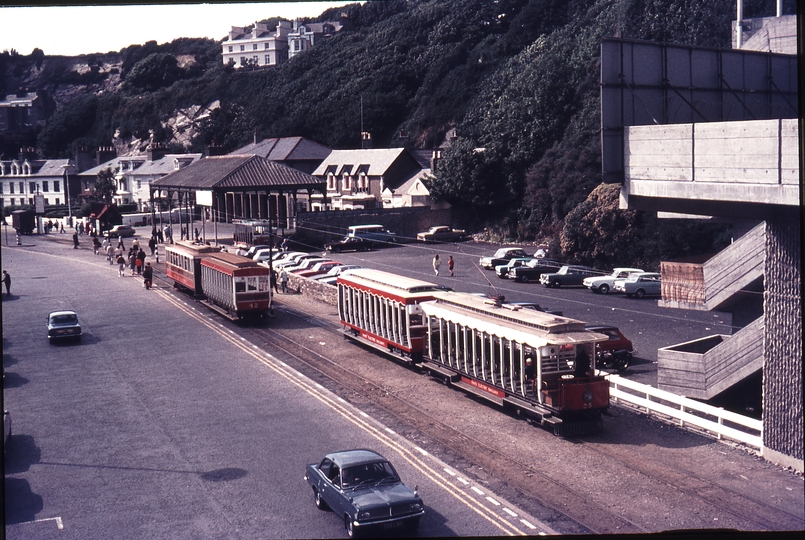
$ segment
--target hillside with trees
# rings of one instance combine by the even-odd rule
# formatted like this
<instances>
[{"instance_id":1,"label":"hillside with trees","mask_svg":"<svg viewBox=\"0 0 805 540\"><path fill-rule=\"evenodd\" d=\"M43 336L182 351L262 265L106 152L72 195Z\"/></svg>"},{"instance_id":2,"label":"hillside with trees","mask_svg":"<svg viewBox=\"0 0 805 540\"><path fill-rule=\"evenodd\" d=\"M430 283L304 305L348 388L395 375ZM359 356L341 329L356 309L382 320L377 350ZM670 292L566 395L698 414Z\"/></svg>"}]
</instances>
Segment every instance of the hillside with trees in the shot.
<instances>
[{"instance_id":1,"label":"hillside with trees","mask_svg":"<svg viewBox=\"0 0 805 540\"><path fill-rule=\"evenodd\" d=\"M8 94L22 87L41 90L56 100L58 108L45 127L28 137L0 138L0 149L7 157L23 146L36 146L44 158L68 157L79 147L164 143L176 151L200 152L210 144L231 151L251 141L255 131L266 137L303 136L336 149L361 147L360 131L371 132L375 147L435 148L443 144L448 133L455 133L428 185L434 195L453 204L460 224L475 230L487 229L498 239L551 242L554 254L570 260L601 265L638 263L655 268L660 258L687 255L685 236L708 239L696 251L715 251L728 236L725 229L712 225L680 224L617 209L616 188L601 185L599 78L600 40L611 37L729 48L735 0L402 0L350 5L326 12L312 22L348 17L352 26L277 67L238 70L222 64L220 42L202 39L180 39L168 44L133 45L122 50L77 58L51 57L39 50L26 57L7 51L0 54L3 91ZM745 0L745 18L774 14L775 0ZM196 115L180 131L171 119L190 110ZM617 253L616 261L598 262L603 252ZM785 0L784 11L794 13L795 2ZM624 240L632 245L613 252ZM226 25L243 25L245 21L226 21Z\"/></svg>"}]
</instances>

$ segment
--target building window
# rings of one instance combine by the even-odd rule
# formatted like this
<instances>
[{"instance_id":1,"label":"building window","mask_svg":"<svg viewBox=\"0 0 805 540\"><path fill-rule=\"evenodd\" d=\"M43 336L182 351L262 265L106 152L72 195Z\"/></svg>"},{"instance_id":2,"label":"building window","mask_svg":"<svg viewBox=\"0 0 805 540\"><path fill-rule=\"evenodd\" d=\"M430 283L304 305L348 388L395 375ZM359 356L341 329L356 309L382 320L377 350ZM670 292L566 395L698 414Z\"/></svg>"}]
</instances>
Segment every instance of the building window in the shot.
<instances>
[{"instance_id":1,"label":"building window","mask_svg":"<svg viewBox=\"0 0 805 540\"><path fill-rule=\"evenodd\" d=\"M270 65L271 63L271 59L270 55L265 55L265 65Z\"/></svg>"},{"instance_id":2,"label":"building window","mask_svg":"<svg viewBox=\"0 0 805 540\"><path fill-rule=\"evenodd\" d=\"M59 181L54 181L54 190L55 192L59 192L60 190ZM57 202L56 204L58 204Z\"/></svg>"},{"instance_id":3,"label":"building window","mask_svg":"<svg viewBox=\"0 0 805 540\"><path fill-rule=\"evenodd\" d=\"M344 174L343 179L343 189L346 190L351 190L351 176Z\"/></svg>"},{"instance_id":4,"label":"building window","mask_svg":"<svg viewBox=\"0 0 805 540\"><path fill-rule=\"evenodd\" d=\"M4 184L5 186L4 182L0 182L0 193L3 193L4 191Z\"/></svg>"},{"instance_id":5,"label":"building window","mask_svg":"<svg viewBox=\"0 0 805 540\"><path fill-rule=\"evenodd\" d=\"M256 56L253 56L253 63L256 65L258 65L258 56L254 55Z\"/></svg>"},{"instance_id":6,"label":"building window","mask_svg":"<svg viewBox=\"0 0 805 540\"><path fill-rule=\"evenodd\" d=\"M329 174L328 175L328 190L335 190L336 188L336 183L334 175L331 173ZM12 187L12 191L11 191L13 194L13 184Z\"/></svg>"},{"instance_id":7,"label":"building window","mask_svg":"<svg viewBox=\"0 0 805 540\"><path fill-rule=\"evenodd\" d=\"M254 43L256 44L253 44L253 50L258 50L258 44Z\"/></svg>"},{"instance_id":8,"label":"building window","mask_svg":"<svg viewBox=\"0 0 805 540\"><path fill-rule=\"evenodd\" d=\"M246 57L241 57L240 60L241 65L245 66L247 64L247 60Z\"/></svg>"},{"instance_id":9,"label":"building window","mask_svg":"<svg viewBox=\"0 0 805 540\"><path fill-rule=\"evenodd\" d=\"M136 182L137 188L138 190L142 188L142 183L141 179L137 179Z\"/></svg>"},{"instance_id":10,"label":"building window","mask_svg":"<svg viewBox=\"0 0 805 540\"><path fill-rule=\"evenodd\" d=\"M240 51L243 52L245 51L245 47L244 45L240 45Z\"/></svg>"},{"instance_id":11,"label":"building window","mask_svg":"<svg viewBox=\"0 0 805 540\"><path fill-rule=\"evenodd\" d=\"M32 194L37 192L37 187L35 182L29 182L29 189L30 187L29 193L31 193Z\"/></svg>"},{"instance_id":12,"label":"building window","mask_svg":"<svg viewBox=\"0 0 805 540\"><path fill-rule=\"evenodd\" d=\"M59 198L55 198L55 202L54 203L55 205L59 205L60 204L60 200Z\"/></svg>"},{"instance_id":13,"label":"building window","mask_svg":"<svg viewBox=\"0 0 805 540\"><path fill-rule=\"evenodd\" d=\"M233 48L234 50L233 46L229 45L231 46L228 46L228 52L231 52L229 53L233 52Z\"/></svg>"},{"instance_id":14,"label":"building window","mask_svg":"<svg viewBox=\"0 0 805 540\"><path fill-rule=\"evenodd\" d=\"M14 183L12 182L9 183L10 189L9 193L14 194L15 192L14 187Z\"/></svg>"},{"instance_id":15,"label":"building window","mask_svg":"<svg viewBox=\"0 0 805 540\"><path fill-rule=\"evenodd\" d=\"M47 181L43 181L42 184L42 191L45 192L49 192L49 182Z\"/></svg>"},{"instance_id":16,"label":"building window","mask_svg":"<svg viewBox=\"0 0 805 540\"><path fill-rule=\"evenodd\" d=\"M24 194L24 182L19 182L19 192L20 194Z\"/></svg>"},{"instance_id":17,"label":"building window","mask_svg":"<svg viewBox=\"0 0 805 540\"><path fill-rule=\"evenodd\" d=\"M270 48L270 43L266 42L268 43L265 43L265 47L264 45L265 50L269 50Z\"/></svg>"}]
</instances>

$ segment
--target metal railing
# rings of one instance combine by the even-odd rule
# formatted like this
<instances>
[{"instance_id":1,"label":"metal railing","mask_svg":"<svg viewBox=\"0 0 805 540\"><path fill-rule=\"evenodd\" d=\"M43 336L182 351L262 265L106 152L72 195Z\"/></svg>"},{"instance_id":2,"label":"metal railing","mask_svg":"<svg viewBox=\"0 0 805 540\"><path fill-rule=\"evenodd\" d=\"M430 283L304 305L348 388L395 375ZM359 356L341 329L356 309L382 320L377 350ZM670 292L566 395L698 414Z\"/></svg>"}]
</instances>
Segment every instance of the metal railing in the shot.
<instances>
[{"instance_id":1,"label":"metal railing","mask_svg":"<svg viewBox=\"0 0 805 540\"><path fill-rule=\"evenodd\" d=\"M719 439L726 438L737 441L762 451L762 420L751 418L646 385L625 379L612 373L608 378L610 382L610 395L615 403L624 402L653 415L675 419L682 428L688 425L694 426Z\"/></svg>"}]
</instances>

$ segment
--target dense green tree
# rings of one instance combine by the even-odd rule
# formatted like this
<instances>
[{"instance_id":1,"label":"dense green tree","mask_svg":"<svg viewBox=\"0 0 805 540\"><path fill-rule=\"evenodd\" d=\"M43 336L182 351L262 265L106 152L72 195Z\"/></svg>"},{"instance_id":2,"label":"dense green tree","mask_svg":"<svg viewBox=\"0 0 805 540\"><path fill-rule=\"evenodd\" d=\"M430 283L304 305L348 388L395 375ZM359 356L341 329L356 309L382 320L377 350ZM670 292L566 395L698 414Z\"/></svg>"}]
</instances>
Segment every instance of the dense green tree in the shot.
<instances>
[{"instance_id":1,"label":"dense green tree","mask_svg":"<svg viewBox=\"0 0 805 540\"><path fill-rule=\"evenodd\" d=\"M164 87L170 86L182 76L182 71L174 55L163 53L154 53L135 64L126 78L126 86L131 90L152 92Z\"/></svg>"},{"instance_id":2,"label":"dense green tree","mask_svg":"<svg viewBox=\"0 0 805 540\"><path fill-rule=\"evenodd\" d=\"M110 168L106 168L99 171L91 191L93 196L100 202L111 203L116 192L116 186L114 180L114 173Z\"/></svg>"}]
</instances>

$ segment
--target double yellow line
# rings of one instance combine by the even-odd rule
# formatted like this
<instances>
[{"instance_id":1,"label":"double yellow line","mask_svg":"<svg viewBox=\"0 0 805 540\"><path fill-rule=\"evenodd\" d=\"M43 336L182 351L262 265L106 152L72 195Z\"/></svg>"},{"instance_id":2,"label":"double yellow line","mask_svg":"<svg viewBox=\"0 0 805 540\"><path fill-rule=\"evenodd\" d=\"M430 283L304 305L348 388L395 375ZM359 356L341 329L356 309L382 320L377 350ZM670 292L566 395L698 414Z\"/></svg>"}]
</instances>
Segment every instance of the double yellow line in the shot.
<instances>
[{"instance_id":1,"label":"double yellow line","mask_svg":"<svg viewBox=\"0 0 805 540\"><path fill-rule=\"evenodd\" d=\"M507 535L524 535L528 534L509 521L475 499L468 496L438 471L424 461L422 457L388 434L394 431L381 428L371 422L369 416L355 409L342 399L335 396L320 385L312 381L283 362L219 324L209 319L209 313L200 311L180 300L164 290L155 289L166 300L238 348L305 392L336 412L354 425L395 451L407 462L422 474ZM423 456L428 454L422 450Z\"/></svg>"}]
</instances>

